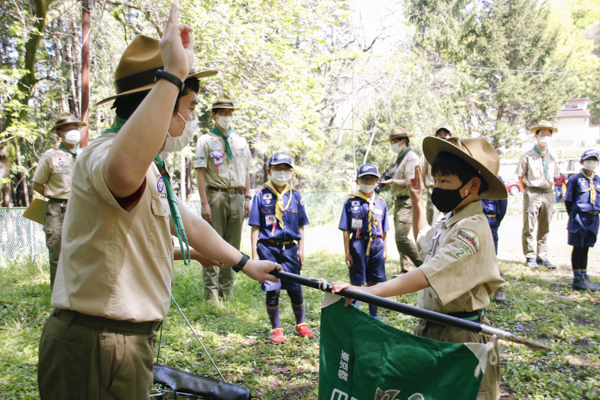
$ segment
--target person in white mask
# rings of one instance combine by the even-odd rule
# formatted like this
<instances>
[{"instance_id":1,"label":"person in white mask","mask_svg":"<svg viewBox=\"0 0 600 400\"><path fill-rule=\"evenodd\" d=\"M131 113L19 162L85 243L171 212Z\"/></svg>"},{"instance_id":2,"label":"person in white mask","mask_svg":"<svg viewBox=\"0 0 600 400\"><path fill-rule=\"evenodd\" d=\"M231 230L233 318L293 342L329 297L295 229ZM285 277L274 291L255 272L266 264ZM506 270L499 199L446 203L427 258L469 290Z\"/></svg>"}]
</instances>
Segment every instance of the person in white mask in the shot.
<instances>
[{"instance_id":1,"label":"person in white mask","mask_svg":"<svg viewBox=\"0 0 600 400\"><path fill-rule=\"evenodd\" d=\"M81 137L80 129L86 124L70 113L60 113L50 133L56 134L60 141L58 147L47 150L40 159L32 180L32 187L36 192L49 199L45 208L44 231L46 235L46 244L49 252L50 274L50 286L52 290L56 273L61 247L61 239L64 216L71 187L71 183L75 162L79 149L78 143Z\"/></svg>"},{"instance_id":2,"label":"person in white mask","mask_svg":"<svg viewBox=\"0 0 600 400\"><path fill-rule=\"evenodd\" d=\"M414 241L409 237L409 233L412 226L412 205L407 186L411 179L414 178L415 168L419 163L419 157L410 149L410 139L407 131L403 128L398 126L393 128L390 132L387 140L390 144L390 148L395 156L395 162L391 170L392 178L381 182L385 185L391 184L391 194L394 201L394 212L395 238L397 248L400 255L401 267L401 272L406 273L422 264Z\"/></svg>"},{"instance_id":3,"label":"person in white mask","mask_svg":"<svg viewBox=\"0 0 600 400\"><path fill-rule=\"evenodd\" d=\"M384 200L374 193L374 189L380 177L377 167L367 162L359 168L356 182L358 190L350 194L342 209L339 227L343 234L345 253L345 262L349 269L350 282L354 285L361 286L366 284L368 288L386 280L385 262L387 258L387 236L388 226L387 207ZM369 314L373 317L379 319L377 306L369 304ZM359 302L355 302L356 307L360 306Z\"/></svg>"},{"instance_id":4,"label":"person in white mask","mask_svg":"<svg viewBox=\"0 0 600 400\"><path fill-rule=\"evenodd\" d=\"M529 130L534 134L535 146L521 156L517 166L516 173L524 190L522 244L524 255L526 259L525 265L532 268L538 268L540 264L550 269L556 269L555 265L549 261L547 251L547 239L554 210L555 197L553 187L554 179L559 177L560 173L556 155L549 151L548 147L553 133L557 132L557 128L553 127L550 122L543 120ZM533 236L537 225L537 236Z\"/></svg>"},{"instance_id":5,"label":"person in white mask","mask_svg":"<svg viewBox=\"0 0 600 400\"><path fill-rule=\"evenodd\" d=\"M255 194L249 219L249 224L251 228L252 260L267 260L281 264L286 272L300 275L304 262L304 226L309 224L304 206L304 202L299 192L291 188L290 182L293 174L292 158L286 153L277 151L268 161L266 170L268 179L263 188ZM270 339L276 344L286 342L280 319L279 299L282 288L287 291L295 318L296 332L303 337L312 338L314 335L305 321L305 305L301 285L283 280L279 283L265 282L260 286L266 293L266 307L271 326Z\"/></svg>"},{"instance_id":6,"label":"person in white mask","mask_svg":"<svg viewBox=\"0 0 600 400\"><path fill-rule=\"evenodd\" d=\"M196 148L195 168L197 175L198 189L201 200L203 218L230 244L237 249L240 249L243 220L250 215L250 178L249 169L255 164L246 139L233 132L234 113L237 109L228 94L220 93L212 105L212 117L215 122L214 128L199 137ZM220 305L219 299L233 299L234 275L229 265L220 269L212 268L203 270L204 292L207 301Z\"/></svg>"}]
</instances>

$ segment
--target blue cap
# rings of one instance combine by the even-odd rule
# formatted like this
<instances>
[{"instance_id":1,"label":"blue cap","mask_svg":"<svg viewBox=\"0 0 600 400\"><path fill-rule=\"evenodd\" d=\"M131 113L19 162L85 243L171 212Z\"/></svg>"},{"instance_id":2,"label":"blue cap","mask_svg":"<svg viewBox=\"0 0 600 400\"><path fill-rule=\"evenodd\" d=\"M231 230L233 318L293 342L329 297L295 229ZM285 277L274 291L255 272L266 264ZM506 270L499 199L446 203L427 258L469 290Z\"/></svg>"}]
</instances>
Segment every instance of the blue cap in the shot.
<instances>
[{"instance_id":1,"label":"blue cap","mask_svg":"<svg viewBox=\"0 0 600 400\"><path fill-rule=\"evenodd\" d=\"M378 170L378 169L375 165L368 163L367 163L360 166L358 171L357 178L357 179L363 176L368 175L373 175L378 177L379 178L380 176Z\"/></svg>"},{"instance_id":2,"label":"blue cap","mask_svg":"<svg viewBox=\"0 0 600 400\"><path fill-rule=\"evenodd\" d=\"M589 149L584 152L581 158L581 161L585 160L589 158L594 157L598 160L600 161L599 155L597 151L593 149Z\"/></svg>"},{"instance_id":3,"label":"blue cap","mask_svg":"<svg viewBox=\"0 0 600 400\"><path fill-rule=\"evenodd\" d=\"M273 154L273 155L269 160L268 165L269 167L273 165L283 164L287 164L291 167L293 167L292 160L291 158L287 153L283 152L277 152Z\"/></svg>"}]
</instances>

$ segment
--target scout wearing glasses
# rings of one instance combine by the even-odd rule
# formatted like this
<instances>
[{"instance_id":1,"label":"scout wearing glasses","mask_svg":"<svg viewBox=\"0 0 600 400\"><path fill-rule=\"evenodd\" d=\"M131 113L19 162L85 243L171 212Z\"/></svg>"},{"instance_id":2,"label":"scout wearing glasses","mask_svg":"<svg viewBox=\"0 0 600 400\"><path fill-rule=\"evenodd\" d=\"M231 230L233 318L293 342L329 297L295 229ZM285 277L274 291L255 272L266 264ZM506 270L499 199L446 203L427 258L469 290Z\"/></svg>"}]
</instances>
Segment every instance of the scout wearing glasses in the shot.
<instances>
[{"instance_id":1,"label":"scout wearing glasses","mask_svg":"<svg viewBox=\"0 0 600 400\"><path fill-rule=\"evenodd\" d=\"M594 173L599 161L599 156L597 150L588 150L583 153L580 162L583 166L580 172L569 179L565 199L566 210L569 214L568 231L568 244L573 246L572 255L572 265L574 276L572 288L576 290L585 290L596 291L600 290L600 286L593 283L587 274L588 255L589 249L595 245L599 228L600 198L600 178Z\"/></svg>"},{"instance_id":2,"label":"scout wearing glasses","mask_svg":"<svg viewBox=\"0 0 600 400\"><path fill-rule=\"evenodd\" d=\"M32 180L33 184L33 189L43 196L49 198L45 211L44 226L44 231L46 235L46 243L49 253L51 289L53 288L61 247L62 227L68 199L71 189L72 174L79 149L78 145L81 135L80 128L86 125L70 113L61 113L51 131L59 137L60 143L58 149L49 149L41 157Z\"/></svg>"},{"instance_id":3,"label":"scout wearing glasses","mask_svg":"<svg viewBox=\"0 0 600 400\"><path fill-rule=\"evenodd\" d=\"M250 180L249 169L255 164L246 140L231 130L235 108L232 98L222 93L217 97L212 106L212 117L215 121L215 127L209 132L199 137L197 142L195 164L197 174L198 188L202 204L202 216L227 242L237 249L240 248L243 223L244 218L248 218L250 210ZM225 266L219 269L215 267L203 270L204 293L208 302L219 303L219 298L233 299L234 274L230 266Z\"/></svg>"},{"instance_id":4,"label":"scout wearing glasses","mask_svg":"<svg viewBox=\"0 0 600 400\"><path fill-rule=\"evenodd\" d=\"M172 233L205 256L236 267L254 279L278 281L269 273L276 267L273 262L253 261L228 244L203 220L177 201L159 153L168 147L175 152L192 139L190 126L195 117L193 111L197 103L198 78L214 75L217 71L190 71L194 60L191 27L178 23L177 6L173 3L161 42L144 36L135 37L124 52L115 73L117 94L103 101L115 100L117 116L113 125L81 153L75 166L72 188L64 223L62 247L51 303L55 309L45 323L39 347L38 381L41 399L148 399L153 381L153 356L157 329L168 312L174 275Z\"/></svg>"},{"instance_id":5,"label":"scout wearing glasses","mask_svg":"<svg viewBox=\"0 0 600 400\"><path fill-rule=\"evenodd\" d=\"M419 170L409 186L414 212L413 226L419 251L424 260L423 264L418 268L384 283L372 287L352 289L383 297L397 296L418 291L417 304L423 308L490 325L489 321L484 315L484 308L490 304L489 296L503 284L487 219L483 213L479 197L494 199L507 199L506 187L496 176L500 165L498 155L491 145L483 138L457 140L452 138L447 141L428 136L422 143L427 161L432 164L432 174L434 178L433 203L445 216L438 221L434 227L428 225L421 201L424 186L421 174ZM447 342L460 343L472 342L487 343L489 338L475 333L422 320L414 331L417 335ZM479 391L478 400L497 400L499 396L500 370L497 362L493 365L490 358ZM331 289L335 293L351 285L343 282L334 282ZM494 349L498 355L497 343Z\"/></svg>"},{"instance_id":6,"label":"scout wearing glasses","mask_svg":"<svg viewBox=\"0 0 600 400\"><path fill-rule=\"evenodd\" d=\"M372 286L386 281L385 262L387 255L387 243L386 238L388 229L387 207L385 201L374 193L374 189L380 176L375 165L367 163L360 167L357 176L358 191L349 195L349 199L345 202L340 219L339 229L343 231L343 235L346 258L346 263L349 269L350 282L355 285L363 285ZM377 311L377 306L369 305L369 312L371 316L378 318ZM354 305L359 306L358 300Z\"/></svg>"},{"instance_id":7,"label":"scout wearing glasses","mask_svg":"<svg viewBox=\"0 0 600 400\"><path fill-rule=\"evenodd\" d=\"M262 190L256 193L253 200L249 223L252 227L251 235L253 260L268 260L281 264L286 272L294 273L300 275L304 262L304 226L309 224L301 194L290 187L289 182L292 177L293 169L291 157L283 152L277 152L268 161L267 173L269 179ZM272 327L271 340L275 343L282 343L286 341L280 319L279 298L281 289L286 289L290 298L296 322L296 331L303 337L312 338L314 335L305 322L305 304L301 285L283 280L279 283L265 282L261 285L266 292L266 308Z\"/></svg>"}]
</instances>

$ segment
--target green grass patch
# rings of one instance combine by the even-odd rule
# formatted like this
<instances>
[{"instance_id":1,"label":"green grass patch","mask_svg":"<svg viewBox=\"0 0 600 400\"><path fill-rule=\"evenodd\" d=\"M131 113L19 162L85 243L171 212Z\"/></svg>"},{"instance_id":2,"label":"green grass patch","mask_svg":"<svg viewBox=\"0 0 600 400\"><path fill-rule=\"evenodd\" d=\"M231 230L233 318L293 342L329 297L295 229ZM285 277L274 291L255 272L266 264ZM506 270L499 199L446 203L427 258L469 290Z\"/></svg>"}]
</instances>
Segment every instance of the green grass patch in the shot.
<instances>
[{"instance_id":1,"label":"green grass patch","mask_svg":"<svg viewBox=\"0 0 600 400\"><path fill-rule=\"evenodd\" d=\"M556 275L546 270L530 270L515 262L501 262L508 284L509 304L503 305L492 304L485 312L496 326L545 343L552 348L550 352L534 351L519 345L501 342L502 390L506 399L600 399L600 294L574 292L570 289L571 277L565 274ZM321 292L305 287L307 322L316 334L316 340L303 339L294 332L294 320L289 299L284 292L281 299L282 321L288 343L274 346L268 338L270 329L264 303L265 297L258 283L239 275L235 287L236 298L220 307L206 303L203 297L202 272L198 265L189 267L177 262L173 294L227 380L250 388L256 399L316 399L318 391L320 316ZM0 399L38 399L36 375L38 344L43 324L51 309L49 305L50 294L47 267L39 262L20 261L0 266ZM165 321L160 352L160 362L192 373L218 378L218 373L173 305ZM308 256L303 275L324 278L330 281L348 278L341 254L316 252ZM414 318L382 309L382 321L405 331L412 331L417 322ZM399 271L399 262L392 260L387 263L388 276ZM396 299L416 306L416 293Z\"/></svg>"}]
</instances>

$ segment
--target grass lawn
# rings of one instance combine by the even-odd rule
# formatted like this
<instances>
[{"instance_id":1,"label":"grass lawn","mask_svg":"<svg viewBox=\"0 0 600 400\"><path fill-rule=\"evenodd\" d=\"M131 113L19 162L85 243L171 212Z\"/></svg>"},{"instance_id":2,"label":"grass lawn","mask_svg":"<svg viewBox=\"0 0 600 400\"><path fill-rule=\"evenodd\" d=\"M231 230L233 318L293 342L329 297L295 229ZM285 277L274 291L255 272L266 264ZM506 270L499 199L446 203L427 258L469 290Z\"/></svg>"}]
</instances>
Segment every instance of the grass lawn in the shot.
<instances>
[{"instance_id":1,"label":"grass lawn","mask_svg":"<svg viewBox=\"0 0 600 400\"><path fill-rule=\"evenodd\" d=\"M571 290L570 248L566 243L566 220L555 217L550 234L550 259L560 266L556 271L524 268L520 241L521 219L520 215L508 215L501 226L499 257L507 284L509 303L505 305L491 305L485 312L496 326L546 343L553 351L541 352L504 342L500 343L503 380L503 399L600 399L600 293L579 293ZM264 304L264 294L257 283L241 275L236 282L236 299L218 308L205 302L202 295L202 275L199 265L187 267L177 262L173 294L228 381L249 387L256 399L316 399L318 390L320 305L322 293L306 287L307 321L316 335L316 340L305 340L294 333L294 323L289 298L282 296L282 321L288 342L278 346L271 344L267 337L270 330ZM0 266L0 399L38 399L36 376L38 343L43 323L50 311L49 300L50 294L47 267L39 262L15 262ZM165 320L160 363L214 378L219 376L173 306ZM333 226L307 228L305 276L322 277L330 281L348 278L343 261L342 234ZM418 321L410 317L382 310L383 322L406 331L412 331ZM590 274L596 283L600 282L600 249L590 250ZM392 241L387 266L389 276L399 271L398 254ZM396 299L416 306L416 294ZM244 241L247 252L250 246L246 230Z\"/></svg>"}]
</instances>

